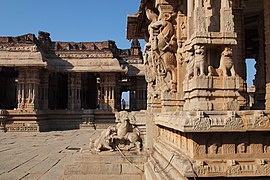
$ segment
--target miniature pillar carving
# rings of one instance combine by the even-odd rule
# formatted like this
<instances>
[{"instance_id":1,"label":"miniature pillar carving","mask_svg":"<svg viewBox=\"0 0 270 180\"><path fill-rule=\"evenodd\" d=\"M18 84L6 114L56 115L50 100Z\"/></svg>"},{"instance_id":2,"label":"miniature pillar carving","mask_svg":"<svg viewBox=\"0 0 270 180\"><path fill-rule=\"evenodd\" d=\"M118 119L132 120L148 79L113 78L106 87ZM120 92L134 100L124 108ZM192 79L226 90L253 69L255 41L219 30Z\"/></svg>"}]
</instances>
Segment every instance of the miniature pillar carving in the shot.
<instances>
[{"instance_id":1,"label":"miniature pillar carving","mask_svg":"<svg viewBox=\"0 0 270 180\"><path fill-rule=\"evenodd\" d=\"M41 75L41 82L39 94L39 98L40 102L39 105L40 109L48 109L48 99L49 83L49 73L43 72Z\"/></svg>"},{"instance_id":2,"label":"miniature pillar carving","mask_svg":"<svg viewBox=\"0 0 270 180\"><path fill-rule=\"evenodd\" d=\"M76 110L81 108L81 99L80 95L81 91L81 74L79 73L70 73L68 77L68 109Z\"/></svg>"},{"instance_id":3,"label":"miniature pillar carving","mask_svg":"<svg viewBox=\"0 0 270 180\"><path fill-rule=\"evenodd\" d=\"M21 68L19 69L18 84L18 109L21 111L25 111L30 112L35 110L38 109L38 99L39 79L39 69L37 68Z\"/></svg>"},{"instance_id":4,"label":"miniature pillar carving","mask_svg":"<svg viewBox=\"0 0 270 180\"><path fill-rule=\"evenodd\" d=\"M102 74L101 77L100 85L101 87L101 92L100 105L101 109L105 110L106 111L114 111L115 107L115 101L116 103L115 96L115 92L117 77L116 79L115 75L109 74Z\"/></svg>"}]
</instances>

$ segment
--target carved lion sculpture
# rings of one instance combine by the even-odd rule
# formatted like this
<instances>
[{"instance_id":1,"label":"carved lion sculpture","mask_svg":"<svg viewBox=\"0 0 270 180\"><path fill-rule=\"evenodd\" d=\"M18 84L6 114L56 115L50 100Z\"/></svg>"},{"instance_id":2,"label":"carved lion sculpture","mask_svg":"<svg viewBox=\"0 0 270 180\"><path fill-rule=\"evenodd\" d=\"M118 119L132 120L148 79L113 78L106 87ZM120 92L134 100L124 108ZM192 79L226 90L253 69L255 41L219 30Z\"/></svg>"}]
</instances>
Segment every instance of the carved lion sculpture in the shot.
<instances>
[{"instance_id":1,"label":"carved lion sculpture","mask_svg":"<svg viewBox=\"0 0 270 180\"><path fill-rule=\"evenodd\" d=\"M205 71L206 63L204 52L204 46L195 46L195 50L194 67L194 76L198 76L198 75L200 76L205 75Z\"/></svg>"},{"instance_id":2,"label":"carved lion sculpture","mask_svg":"<svg viewBox=\"0 0 270 180\"><path fill-rule=\"evenodd\" d=\"M233 60L232 54L233 56L232 49L227 47L226 47L222 53L221 54L220 65L218 69L219 71L220 69L222 74L221 74L218 72L220 76L235 76L235 72Z\"/></svg>"},{"instance_id":3,"label":"carved lion sculpture","mask_svg":"<svg viewBox=\"0 0 270 180\"><path fill-rule=\"evenodd\" d=\"M234 67L233 59L232 54L232 49L227 47L226 47L222 53L221 52L220 65L218 69L213 68L215 67L209 66L208 69L209 73L208 76L226 76L224 77L230 76L234 76L236 75Z\"/></svg>"}]
</instances>

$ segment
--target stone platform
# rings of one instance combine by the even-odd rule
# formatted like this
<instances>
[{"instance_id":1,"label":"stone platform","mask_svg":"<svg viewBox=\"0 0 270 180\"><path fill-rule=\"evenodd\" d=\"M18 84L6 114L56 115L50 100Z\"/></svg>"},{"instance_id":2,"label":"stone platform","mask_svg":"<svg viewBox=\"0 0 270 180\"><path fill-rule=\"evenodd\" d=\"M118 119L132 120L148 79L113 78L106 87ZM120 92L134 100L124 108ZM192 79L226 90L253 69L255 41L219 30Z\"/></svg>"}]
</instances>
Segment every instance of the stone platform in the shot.
<instances>
[{"instance_id":1,"label":"stone platform","mask_svg":"<svg viewBox=\"0 0 270 180\"><path fill-rule=\"evenodd\" d=\"M144 180L144 165L147 161L147 157L144 153L138 152L140 153L134 152L121 152L117 151L111 152L107 151L103 152L99 152L87 150L83 150L80 157L76 158L75 163L70 164L65 166L64 179L106 179L121 179L140 180Z\"/></svg>"},{"instance_id":2,"label":"stone platform","mask_svg":"<svg viewBox=\"0 0 270 180\"><path fill-rule=\"evenodd\" d=\"M101 130L84 130L59 131L39 133L39 132L20 133L18 132L0 133L0 157L1 161L0 166L0 180L21 179L21 180L34 179L38 179L42 180L53 179L95 179L111 180L115 179L122 180L126 179L133 180L143 180L144 176L142 170L144 171L144 164L147 159L144 153L130 152L124 152L126 159L118 151L112 152L102 152L100 153L88 151L89 139L93 139L100 135ZM130 164L130 162L135 163L138 168Z\"/></svg>"},{"instance_id":3,"label":"stone platform","mask_svg":"<svg viewBox=\"0 0 270 180\"><path fill-rule=\"evenodd\" d=\"M46 180L49 179L63 179L64 166L73 162L75 158L81 154L80 150L88 146L89 139L98 135L100 131L90 130L74 130L70 131L58 131L42 133L37 132L19 133L12 132L6 133L0 132L0 157L1 161L0 166L0 180L23 179L21 180L34 179Z\"/></svg>"}]
</instances>

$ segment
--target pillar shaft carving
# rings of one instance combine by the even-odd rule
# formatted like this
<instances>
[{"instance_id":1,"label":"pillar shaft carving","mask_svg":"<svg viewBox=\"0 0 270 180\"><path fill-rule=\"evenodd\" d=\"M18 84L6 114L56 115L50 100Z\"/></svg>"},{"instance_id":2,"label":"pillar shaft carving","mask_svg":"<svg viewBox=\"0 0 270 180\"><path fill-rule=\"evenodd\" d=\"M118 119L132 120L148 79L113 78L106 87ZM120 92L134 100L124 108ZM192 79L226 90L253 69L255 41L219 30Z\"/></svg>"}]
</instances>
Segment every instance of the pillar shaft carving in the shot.
<instances>
[{"instance_id":1,"label":"pillar shaft carving","mask_svg":"<svg viewBox=\"0 0 270 180\"><path fill-rule=\"evenodd\" d=\"M258 33L259 42L258 45L259 45L257 54L255 58L256 59L256 63L255 65L256 71L254 84L256 88L255 95L255 103L254 105L256 109L264 109L265 107L265 88L266 78L265 59L265 53L264 34L264 28L263 17L261 17L259 21L259 24L257 29Z\"/></svg>"},{"instance_id":2,"label":"pillar shaft carving","mask_svg":"<svg viewBox=\"0 0 270 180\"><path fill-rule=\"evenodd\" d=\"M68 109L76 110L81 108L81 94L80 96L81 90L81 74L79 73L70 73L68 76Z\"/></svg>"},{"instance_id":3,"label":"pillar shaft carving","mask_svg":"<svg viewBox=\"0 0 270 180\"><path fill-rule=\"evenodd\" d=\"M246 72L245 53L244 55L245 50L245 46L244 21L243 10L241 0L237 1L235 0L233 5L233 9L234 21L238 23L235 24L235 31L237 34L237 44L234 48L234 53L235 51L234 57L235 61L236 73L238 74L240 81L240 87L239 91L240 95L238 99L240 106L246 106L247 100L247 93L246 76Z\"/></svg>"},{"instance_id":4,"label":"pillar shaft carving","mask_svg":"<svg viewBox=\"0 0 270 180\"><path fill-rule=\"evenodd\" d=\"M100 81L100 93L101 93L99 98L100 106L101 109L107 111L114 111L115 109L116 99L115 95L116 91L116 84L118 79L117 78L115 75L109 74L105 73L107 74L101 74Z\"/></svg>"},{"instance_id":5,"label":"pillar shaft carving","mask_svg":"<svg viewBox=\"0 0 270 180\"><path fill-rule=\"evenodd\" d=\"M44 110L48 109L48 102L49 80L49 73L47 72L42 72L42 74L40 76L41 81L39 95L39 107L40 109L44 109Z\"/></svg>"},{"instance_id":6,"label":"pillar shaft carving","mask_svg":"<svg viewBox=\"0 0 270 180\"><path fill-rule=\"evenodd\" d=\"M39 95L38 93L40 80L39 79L39 69L37 68L30 68L26 67L28 68L21 68L19 69L18 84L18 108L21 112L22 111L30 112L38 109L38 99Z\"/></svg>"}]
</instances>

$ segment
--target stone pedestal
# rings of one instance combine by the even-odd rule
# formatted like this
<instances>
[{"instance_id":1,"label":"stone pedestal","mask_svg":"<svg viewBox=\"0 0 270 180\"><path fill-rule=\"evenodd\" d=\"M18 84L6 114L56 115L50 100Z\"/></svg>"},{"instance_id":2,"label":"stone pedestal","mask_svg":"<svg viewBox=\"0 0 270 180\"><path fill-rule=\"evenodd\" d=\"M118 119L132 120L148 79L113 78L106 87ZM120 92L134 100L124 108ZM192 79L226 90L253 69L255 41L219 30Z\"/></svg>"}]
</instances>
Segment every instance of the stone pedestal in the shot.
<instances>
[{"instance_id":1,"label":"stone pedestal","mask_svg":"<svg viewBox=\"0 0 270 180\"><path fill-rule=\"evenodd\" d=\"M197 76L188 81L184 81L184 90L185 94L184 99L185 99L184 110L201 110L205 111L212 110L239 110L239 105L237 101L239 85L239 77L224 77L202 76Z\"/></svg>"}]
</instances>

